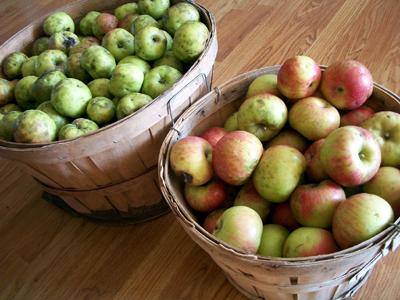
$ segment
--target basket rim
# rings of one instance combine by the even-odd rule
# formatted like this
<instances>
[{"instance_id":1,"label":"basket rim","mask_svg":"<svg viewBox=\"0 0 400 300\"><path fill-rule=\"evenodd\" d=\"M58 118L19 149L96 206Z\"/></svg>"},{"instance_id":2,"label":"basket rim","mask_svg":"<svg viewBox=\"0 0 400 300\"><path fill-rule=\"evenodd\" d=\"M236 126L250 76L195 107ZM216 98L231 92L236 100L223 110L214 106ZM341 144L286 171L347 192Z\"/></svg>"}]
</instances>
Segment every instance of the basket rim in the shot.
<instances>
[{"instance_id":1,"label":"basket rim","mask_svg":"<svg viewBox=\"0 0 400 300\"><path fill-rule=\"evenodd\" d=\"M168 133L165 138L160 151L158 168L159 182L163 194L166 201L177 218L181 221L180 223L207 243L222 248L227 252L239 258L264 264L283 265L289 265L293 266L300 263L302 267L306 263L312 264L330 261L339 258L348 258L370 250L371 248L384 246L382 252L391 246L393 240L400 237L400 217L396 219L392 225L373 237L363 242L348 248L329 254L297 258L279 258L254 254L249 254L222 241L208 232L181 207L180 203L176 201L174 192L169 188L167 178L170 174L169 165L169 154L173 140L179 139L179 130L188 116L199 109L204 106L204 102L211 96L217 100L220 95L220 91L233 82L239 80L245 76L259 72L279 69L281 65L275 65L252 70L234 77L217 87L212 91L201 98L180 116L176 122L173 130ZM400 102L400 97L380 84L374 81L374 88L386 94ZM320 65L321 69L325 70L328 66Z\"/></svg>"},{"instance_id":2,"label":"basket rim","mask_svg":"<svg viewBox=\"0 0 400 300\"><path fill-rule=\"evenodd\" d=\"M152 104L159 101L164 98L171 98L175 89L180 85L183 80L189 80L193 79L196 70L200 69L199 65L201 61L208 53L214 44L218 47L216 24L213 14L205 7L193 1L189 2L204 14L210 23L209 34L204 51L201 54L191 66L175 84L154 99L146 105L138 110L122 119L118 120L95 131L71 139L41 143L30 144L26 143L11 142L0 140L0 149L6 150L21 151L24 149L31 150L33 149L38 150L42 148L47 149L57 147L63 147L70 144L73 144L82 139L87 138L101 134L105 134L104 131L112 131L116 127L140 114L142 114L144 110L151 109ZM43 16L20 30L5 41L0 47L0 51L16 37L29 28L32 28L42 23L46 17L55 12L59 11L63 11L74 6L78 7L86 0L79 0L81 1L69 4L50 13ZM182 0L182 2L188 2L190 1ZM165 101L166 104L169 101Z\"/></svg>"}]
</instances>

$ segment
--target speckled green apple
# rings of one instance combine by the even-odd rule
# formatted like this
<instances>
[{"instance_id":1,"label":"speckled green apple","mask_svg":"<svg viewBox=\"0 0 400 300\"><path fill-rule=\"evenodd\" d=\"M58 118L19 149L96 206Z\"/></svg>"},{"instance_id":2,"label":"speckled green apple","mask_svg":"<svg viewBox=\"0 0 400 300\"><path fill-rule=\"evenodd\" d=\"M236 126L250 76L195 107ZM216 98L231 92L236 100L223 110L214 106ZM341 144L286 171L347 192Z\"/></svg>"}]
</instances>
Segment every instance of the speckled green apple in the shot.
<instances>
[{"instance_id":1,"label":"speckled green apple","mask_svg":"<svg viewBox=\"0 0 400 300\"><path fill-rule=\"evenodd\" d=\"M126 95L133 93L140 92L144 79L144 75L140 68L134 65L129 63L124 63L126 64L121 64L116 66L113 71L110 78L109 87L111 93L116 97L123 97Z\"/></svg>"},{"instance_id":2,"label":"speckled green apple","mask_svg":"<svg viewBox=\"0 0 400 300\"><path fill-rule=\"evenodd\" d=\"M123 18L130 14L139 14L139 8L138 3L134 2L130 2L119 6L115 9L114 14L117 18L117 19L121 21Z\"/></svg>"},{"instance_id":3,"label":"speckled green apple","mask_svg":"<svg viewBox=\"0 0 400 300\"><path fill-rule=\"evenodd\" d=\"M73 20L67 13L60 11L53 13L46 18L43 24L43 29L46 35L49 36L53 35L54 33L59 32L66 31L75 32L75 25Z\"/></svg>"},{"instance_id":4,"label":"speckled green apple","mask_svg":"<svg viewBox=\"0 0 400 300\"><path fill-rule=\"evenodd\" d=\"M86 109L88 119L94 121L97 125L101 126L105 124L111 123L116 117L116 107L112 100L108 98L104 97L95 97L90 100Z\"/></svg>"},{"instance_id":5,"label":"speckled green apple","mask_svg":"<svg viewBox=\"0 0 400 300\"><path fill-rule=\"evenodd\" d=\"M17 118L14 124L14 138L15 142L24 143L45 143L55 141L57 137L56 133L57 131L56 125L52 119L48 115L42 111L34 109L29 109L21 113Z\"/></svg>"},{"instance_id":6,"label":"speckled green apple","mask_svg":"<svg viewBox=\"0 0 400 300\"><path fill-rule=\"evenodd\" d=\"M155 19L149 15L139 15L134 21L130 29L130 33L135 36L136 36L136 33L141 29L146 26L152 26L161 29L161 25Z\"/></svg>"},{"instance_id":7,"label":"speckled green apple","mask_svg":"<svg viewBox=\"0 0 400 300\"><path fill-rule=\"evenodd\" d=\"M89 82L87 85L92 93L92 98L101 96L106 98L113 99L114 97L110 91L109 86L110 79L106 78L98 78Z\"/></svg>"},{"instance_id":8,"label":"speckled green apple","mask_svg":"<svg viewBox=\"0 0 400 300\"><path fill-rule=\"evenodd\" d=\"M75 33L67 31L63 31L61 32L57 32L52 35L49 40L48 49L55 49L60 50L63 52L68 55L69 53L70 48L76 45L81 43L79 38Z\"/></svg>"},{"instance_id":9,"label":"speckled green apple","mask_svg":"<svg viewBox=\"0 0 400 300\"><path fill-rule=\"evenodd\" d=\"M15 99L14 96L15 86L9 81L3 78L0 78L0 106L2 106L13 101Z\"/></svg>"},{"instance_id":10,"label":"speckled green apple","mask_svg":"<svg viewBox=\"0 0 400 300\"><path fill-rule=\"evenodd\" d=\"M65 140L75 138L91 132L95 131L99 129L98 125L93 121L85 118L76 118L72 123L64 125L59 131L58 134L58 140Z\"/></svg>"},{"instance_id":11,"label":"speckled green apple","mask_svg":"<svg viewBox=\"0 0 400 300\"><path fill-rule=\"evenodd\" d=\"M134 36L129 32L122 28L115 28L104 35L102 42L102 46L108 50L114 57L117 63L118 62L125 57L135 54L134 40Z\"/></svg>"},{"instance_id":12,"label":"speckled green apple","mask_svg":"<svg viewBox=\"0 0 400 300\"><path fill-rule=\"evenodd\" d=\"M36 109L44 112L55 122L57 130L57 132L65 125L70 123L74 120L61 114L55 109L50 100L44 102L39 105Z\"/></svg>"},{"instance_id":13,"label":"speckled green apple","mask_svg":"<svg viewBox=\"0 0 400 300\"><path fill-rule=\"evenodd\" d=\"M154 68L145 74L141 92L150 95L153 99L162 94L176 83L183 76L181 72L169 66L164 65L158 66Z\"/></svg>"},{"instance_id":14,"label":"speckled green apple","mask_svg":"<svg viewBox=\"0 0 400 300\"><path fill-rule=\"evenodd\" d=\"M148 95L141 93L132 93L125 96L120 99L117 105L116 112L117 119L119 120L135 112L152 101L153 99Z\"/></svg>"},{"instance_id":15,"label":"speckled green apple","mask_svg":"<svg viewBox=\"0 0 400 300\"><path fill-rule=\"evenodd\" d=\"M202 22L198 21L187 21L181 25L174 35L174 40L172 46L172 50L174 54L177 58L183 62L188 63L193 63L201 54L205 48L209 35L209 30Z\"/></svg>"},{"instance_id":16,"label":"speckled green apple","mask_svg":"<svg viewBox=\"0 0 400 300\"><path fill-rule=\"evenodd\" d=\"M42 36L34 40L31 47L31 56L37 56L39 55L46 50L48 50L48 46L50 37L46 36Z\"/></svg>"},{"instance_id":17,"label":"speckled green apple","mask_svg":"<svg viewBox=\"0 0 400 300\"><path fill-rule=\"evenodd\" d=\"M65 53L60 50L52 49L54 50L47 50L40 54L37 59L35 65L35 75L39 77L40 76L47 71L55 69L64 72L65 64L67 61L68 57Z\"/></svg>"},{"instance_id":18,"label":"speckled green apple","mask_svg":"<svg viewBox=\"0 0 400 300\"><path fill-rule=\"evenodd\" d=\"M94 36L93 29L92 30L94 21L99 14L100 16L100 12L94 11L90 11L83 17L79 23L79 27L83 35L88 36Z\"/></svg>"},{"instance_id":19,"label":"speckled green apple","mask_svg":"<svg viewBox=\"0 0 400 300\"><path fill-rule=\"evenodd\" d=\"M60 80L65 79L68 77L62 72L58 70L49 70L44 73L39 77L37 79L32 86L32 91L33 95L37 100L40 104L46 101L50 101L51 97L51 93L54 87Z\"/></svg>"},{"instance_id":20,"label":"speckled green apple","mask_svg":"<svg viewBox=\"0 0 400 300\"><path fill-rule=\"evenodd\" d=\"M25 77L31 75L35 75L35 70L36 58L37 60L38 56L31 56L24 62L21 69L22 75L22 77Z\"/></svg>"},{"instance_id":21,"label":"speckled green apple","mask_svg":"<svg viewBox=\"0 0 400 300\"><path fill-rule=\"evenodd\" d=\"M68 78L60 81L56 84L51 94L51 102L56 110L60 113L68 117L73 118L77 118L81 117L86 114L86 109L87 105L92 98L91 90L82 81L72 78Z\"/></svg>"},{"instance_id":22,"label":"speckled green apple","mask_svg":"<svg viewBox=\"0 0 400 300\"><path fill-rule=\"evenodd\" d=\"M174 36L178 28L184 23L189 20L194 21L200 21L200 15L197 9L191 3L182 2L174 5L169 8L164 14L162 18L162 24L166 31L172 35L170 36Z\"/></svg>"},{"instance_id":23,"label":"speckled green apple","mask_svg":"<svg viewBox=\"0 0 400 300\"><path fill-rule=\"evenodd\" d=\"M146 26L142 28L135 34L134 45L136 55L143 59L148 61L152 61L157 59L161 57L165 52L167 48L167 39L164 33L158 28L151 26Z\"/></svg>"},{"instance_id":24,"label":"speckled green apple","mask_svg":"<svg viewBox=\"0 0 400 300\"><path fill-rule=\"evenodd\" d=\"M0 139L6 141L10 141L10 142L14 141L14 137L13 130L15 121L22 112L18 111L11 111L3 116L3 117L0 121Z\"/></svg>"},{"instance_id":25,"label":"speckled green apple","mask_svg":"<svg viewBox=\"0 0 400 300\"><path fill-rule=\"evenodd\" d=\"M81 61L82 53L73 53L75 54L70 54L65 65L65 72L66 76L70 78L74 78L86 83L90 82L93 78L90 75L87 70L82 67Z\"/></svg>"},{"instance_id":26,"label":"speckled green apple","mask_svg":"<svg viewBox=\"0 0 400 300\"><path fill-rule=\"evenodd\" d=\"M4 60L2 65L4 74L6 74L10 79L21 78L22 76L22 67L24 63L28 58L29 57L25 54L21 52L16 51L9 54L8 54Z\"/></svg>"},{"instance_id":27,"label":"speckled green apple","mask_svg":"<svg viewBox=\"0 0 400 300\"><path fill-rule=\"evenodd\" d=\"M139 13L143 15L149 15L153 17L154 19L158 20L162 18L164 13L167 11L170 6L170 1L168 0L138 0Z\"/></svg>"},{"instance_id":28,"label":"speckled green apple","mask_svg":"<svg viewBox=\"0 0 400 300\"><path fill-rule=\"evenodd\" d=\"M173 51L166 51L163 55L163 56L153 62L153 67L161 66L162 65L166 65L174 68L181 72L182 74L185 73L185 66L181 61L176 58L172 52Z\"/></svg>"},{"instance_id":29,"label":"speckled green apple","mask_svg":"<svg viewBox=\"0 0 400 300\"><path fill-rule=\"evenodd\" d=\"M126 63L130 63L140 68L144 74L145 74L152 69L152 65L147 61L135 55L131 55L124 58L118 62L118 66L120 64Z\"/></svg>"},{"instance_id":30,"label":"speckled green apple","mask_svg":"<svg viewBox=\"0 0 400 300\"><path fill-rule=\"evenodd\" d=\"M17 84L14 92L16 101L19 106L25 110L28 109L34 109L40 104L39 100L36 99L32 91L32 87L36 81L37 81L38 77L33 75L31 75L21 79Z\"/></svg>"},{"instance_id":31,"label":"speckled green apple","mask_svg":"<svg viewBox=\"0 0 400 300\"><path fill-rule=\"evenodd\" d=\"M82 66L94 79L99 78L110 78L112 72L116 65L116 62L114 57L108 50L101 46L94 45L85 50L82 54L81 61Z\"/></svg>"}]
</instances>

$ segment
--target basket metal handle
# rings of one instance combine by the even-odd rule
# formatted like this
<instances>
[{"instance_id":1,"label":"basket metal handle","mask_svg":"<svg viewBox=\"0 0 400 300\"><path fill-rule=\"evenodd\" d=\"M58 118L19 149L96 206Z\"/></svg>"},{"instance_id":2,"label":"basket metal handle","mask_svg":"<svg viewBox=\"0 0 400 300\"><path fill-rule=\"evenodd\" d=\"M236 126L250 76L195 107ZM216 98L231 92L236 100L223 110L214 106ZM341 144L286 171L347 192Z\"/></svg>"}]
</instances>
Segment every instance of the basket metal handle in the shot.
<instances>
[{"instance_id":1,"label":"basket metal handle","mask_svg":"<svg viewBox=\"0 0 400 300\"><path fill-rule=\"evenodd\" d=\"M173 116L171 106L171 101L176 98L177 94L178 95L184 90L196 81L199 77L203 77L203 78L206 83L208 92L212 91L211 90L208 80L208 79L205 73L200 73L181 89L169 99L167 103L167 107L168 111L170 114L172 125L171 129L172 129L178 132L179 135L182 133L177 129L174 127L175 125L174 117Z\"/></svg>"}]
</instances>

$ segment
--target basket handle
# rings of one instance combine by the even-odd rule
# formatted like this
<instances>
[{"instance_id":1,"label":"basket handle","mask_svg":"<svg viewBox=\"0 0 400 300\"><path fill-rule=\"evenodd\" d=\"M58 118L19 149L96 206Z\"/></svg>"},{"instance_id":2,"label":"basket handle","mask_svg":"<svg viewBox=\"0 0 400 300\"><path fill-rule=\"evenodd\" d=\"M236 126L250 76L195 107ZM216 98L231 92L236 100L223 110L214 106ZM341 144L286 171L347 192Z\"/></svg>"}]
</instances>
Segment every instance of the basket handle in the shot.
<instances>
[{"instance_id":1,"label":"basket handle","mask_svg":"<svg viewBox=\"0 0 400 300\"><path fill-rule=\"evenodd\" d=\"M174 127L175 125L174 117L173 116L171 106L171 101L176 98L177 95L179 94L188 87L200 77L204 77L203 78L206 83L208 92L212 91L211 90L208 80L208 79L205 73L200 73L187 84L184 86L168 100L167 104L167 108L170 114L172 125L171 129L173 129L178 132L179 136L181 133L178 129Z\"/></svg>"}]
</instances>

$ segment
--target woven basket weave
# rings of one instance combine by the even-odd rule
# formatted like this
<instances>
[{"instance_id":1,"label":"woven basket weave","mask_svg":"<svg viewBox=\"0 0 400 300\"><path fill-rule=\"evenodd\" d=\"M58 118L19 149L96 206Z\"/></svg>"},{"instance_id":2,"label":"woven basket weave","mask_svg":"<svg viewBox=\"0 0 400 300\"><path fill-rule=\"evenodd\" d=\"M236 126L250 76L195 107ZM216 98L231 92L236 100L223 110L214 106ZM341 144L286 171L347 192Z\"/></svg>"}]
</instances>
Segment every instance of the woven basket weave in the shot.
<instances>
[{"instance_id":1,"label":"woven basket weave","mask_svg":"<svg viewBox=\"0 0 400 300\"><path fill-rule=\"evenodd\" d=\"M199 222L201 217L194 212L185 202L183 194L183 184L173 173L169 166L169 153L174 143L185 136L195 135L199 136L206 129L212 126L222 126L227 117L239 108L244 99L249 84L257 77L264 74L276 74L281 66L273 66L256 70L239 76L225 83L206 95L187 110L174 125L174 129L169 132L163 143L159 157L159 180L163 194L175 216L186 232L199 246L205 250L222 270L227 278L238 290L251 299L281 300L308 300L345 299L352 296L367 280L376 262L382 257L395 250L400 242L399 233L396 226L392 226L374 237L354 247L331 254L295 259L266 257L258 255L248 255L219 240L203 229ZM375 82L374 91L367 104L377 110L390 110L400 112L400 100L398 96ZM399 225L400 218L394 224ZM321 66L322 71L327 67Z\"/></svg>"},{"instance_id":2,"label":"woven basket weave","mask_svg":"<svg viewBox=\"0 0 400 300\"><path fill-rule=\"evenodd\" d=\"M201 97L209 92L213 77L213 69L218 49L215 21L212 14L205 8L197 3L191 2L197 8L204 23L209 29L210 35L203 53L176 84L138 111L116 122L91 133L73 139L42 144L26 144L0 141L0 156L13 162L35 178L44 190L43 198L74 215L105 224L126 224L142 222L170 211L159 189L157 170L158 156L161 145L172 124L171 114L176 118ZM43 22L47 16L44 16L20 31L0 46L0 62L12 51L19 51L29 54L31 44L37 38L43 35ZM72 17L79 32L79 22L86 13L93 11L114 13L115 8L131 1L125 0L110 1L82 0L60 9ZM1 72L0 66L0 77L6 77Z\"/></svg>"}]
</instances>

